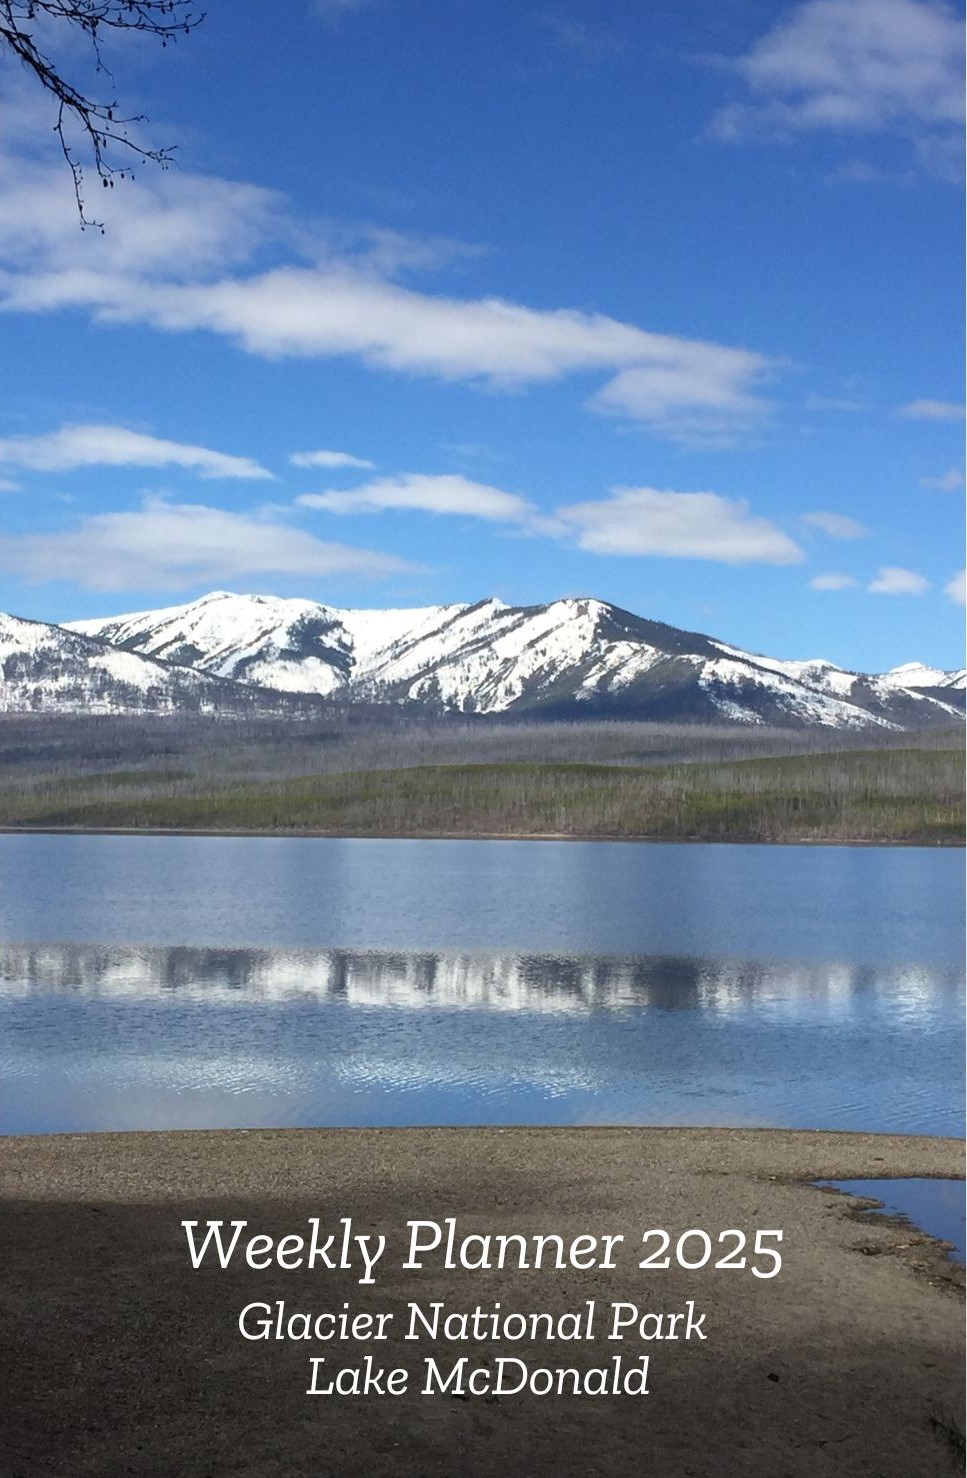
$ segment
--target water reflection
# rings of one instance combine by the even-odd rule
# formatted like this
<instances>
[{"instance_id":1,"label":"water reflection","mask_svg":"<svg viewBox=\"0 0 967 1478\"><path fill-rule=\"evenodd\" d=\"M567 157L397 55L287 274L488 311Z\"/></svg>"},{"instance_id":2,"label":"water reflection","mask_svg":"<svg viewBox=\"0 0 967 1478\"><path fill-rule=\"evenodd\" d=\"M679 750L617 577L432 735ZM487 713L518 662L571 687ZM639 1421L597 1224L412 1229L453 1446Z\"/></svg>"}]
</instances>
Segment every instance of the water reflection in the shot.
<instances>
[{"instance_id":1,"label":"water reflection","mask_svg":"<svg viewBox=\"0 0 967 1478\"><path fill-rule=\"evenodd\" d=\"M30 942L0 944L0 1008L3 1014L0 1128L13 1133L78 1129L261 1126L302 1124L643 1123L754 1124L957 1134L961 1129L963 975L954 968L713 958L709 956L204 948Z\"/></svg>"},{"instance_id":2,"label":"water reflection","mask_svg":"<svg viewBox=\"0 0 967 1478\"><path fill-rule=\"evenodd\" d=\"M39 992L70 992L132 1000L163 999L175 992L182 1001L287 1003L310 999L373 1007L571 1013L658 1008L666 1010L744 1010L750 1005L811 1009L820 1003L829 1012L849 1011L857 1001L865 1011L877 997L889 1001L890 1011L916 1013L935 998L960 991L962 972L929 967L722 960L673 956L597 956L500 953L150 947L50 943L43 945L0 944L0 999L26 998Z\"/></svg>"}]
</instances>

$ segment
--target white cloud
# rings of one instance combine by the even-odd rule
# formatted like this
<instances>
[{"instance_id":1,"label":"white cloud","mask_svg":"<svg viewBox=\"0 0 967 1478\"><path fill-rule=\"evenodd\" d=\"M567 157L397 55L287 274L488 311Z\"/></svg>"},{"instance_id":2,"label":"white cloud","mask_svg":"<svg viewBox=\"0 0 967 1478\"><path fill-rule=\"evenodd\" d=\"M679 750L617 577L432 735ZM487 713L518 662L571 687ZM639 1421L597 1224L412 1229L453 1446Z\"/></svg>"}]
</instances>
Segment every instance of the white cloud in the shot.
<instances>
[{"instance_id":1,"label":"white cloud","mask_svg":"<svg viewBox=\"0 0 967 1478\"><path fill-rule=\"evenodd\" d=\"M867 587L870 592L891 595L922 595L930 586L926 578L918 573L902 567L881 567L877 576Z\"/></svg>"},{"instance_id":2,"label":"white cloud","mask_svg":"<svg viewBox=\"0 0 967 1478\"><path fill-rule=\"evenodd\" d=\"M884 183L907 184L912 182L913 176L907 171L886 171L876 167L863 160L854 159L837 165L825 175L826 182L833 185L872 184Z\"/></svg>"},{"instance_id":3,"label":"white cloud","mask_svg":"<svg viewBox=\"0 0 967 1478\"><path fill-rule=\"evenodd\" d=\"M876 132L914 127L935 135L955 131L965 115L962 77L963 25L953 7L926 0L807 0L793 9L732 65L748 86L747 100L722 109L715 119L715 129L722 137L739 137L753 130Z\"/></svg>"},{"instance_id":4,"label":"white cloud","mask_svg":"<svg viewBox=\"0 0 967 1478\"><path fill-rule=\"evenodd\" d=\"M273 475L251 459L227 454L200 447L161 439L118 426L69 424L50 434L0 439L0 464L38 471L68 471L84 466L132 466L154 468L177 466L196 472L203 478L268 479Z\"/></svg>"},{"instance_id":5,"label":"white cloud","mask_svg":"<svg viewBox=\"0 0 967 1478\"><path fill-rule=\"evenodd\" d=\"M290 234L283 197L263 187L175 169L124 182L124 188L104 192L96 200L97 215L108 225L104 234L87 232L79 238L77 208L71 189L64 190L63 166L10 161L10 178L0 198L0 257L12 267L31 265L45 274L72 271L83 260L84 272L94 275L157 276L169 281L185 281L247 261L261 241Z\"/></svg>"},{"instance_id":6,"label":"white cloud","mask_svg":"<svg viewBox=\"0 0 967 1478\"><path fill-rule=\"evenodd\" d=\"M948 492L955 492L961 490L964 486L965 476L962 469L952 468L945 473L937 477L928 477L921 479L921 486Z\"/></svg>"},{"instance_id":7,"label":"white cloud","mask_svg":"<svg viewBox=\"0 0 967 1478\"><path fill-rule=\"evenodd\" d=\"M373 480L359 489L303 495L296 499L298 506L341 514L363 514L391 510L405 510L474 517L496 522L527 524L541 521L536 509L524 497L470 480L459 474L429 475L407 474L398 477Z\"/></svg>"},{"instance_id":8,"label":"white cloud","mask_svg":"<svg viewBox=\"0 0 967 1478\"><path fill-rule=\"evenodd\" d=\"M885 171L854 159L826 178L842 183L875 179L906 184L920 171L954 183L962 178L962 123L964 112L962 65L964 29L958 13L942 0L804 0L740 57L725 63L745 84L745 96L722 107L712 118L712 133L722 140L772 140L797 134L825 132L845 136L890 133L902 139L909 149L909 168Z\"/></svg>"},{"instance_id":9,"label":"white cloud","mask_svg":"<svg viewBox=\"0 0 967 1478\"><path fill-rule=\"evenodd\" d=\"M867 537L870 531L866 526L849 516L828 511L817 511L801 515L801 521L811 527L818 529L834 539L845 540Z\"/></svg>"},{"instance_id":10,"label":"white cloud","mask_svg":"<svg viewBox=\"0 0 967 1478\"><path fill-rule=\"evenodd\" d=\"M372 461L361 459L342 451L319 450L310 452L293 453L289 459L291 464L300 468L344 468L373 469L375 465Z\"/></svg>"},{"instance_id":11,"label":"white cloud","mask_svg":"<svg viewBox=\"0 0 967 1478\"><path fill-rule=\"evenodd\" d=\"M653 334L605 316L561 309L540 311L497 299L466 300L430 295L344 269L338 271L282 268L259 276L191 287L160 285L143 294L115 281L96 284L97 312L113 320L145 320L166 331L207 328L230 337L249 352L271 358L355 355L376 367L451 380L474 381L502 388L555 380L573 373L636 365L633 397L614 390L621 409L638 419L659 423L683 407L691 414L710 403L717 412L739 402L744 413L755 403L748 389L765 370L765 359L753 353Z\"/></svg>"},{"instance_id":12,"label":"white cloud","mask_svg":"<svg viewBox=\"0 0 967 1478\"><path fill-rule=\"evenodd\" d=\"M964 406L956 403L925 399L920 399L899 407L898 414L905 419L937 421L958 421L963 419L965 414Z\"/></svg>"},{"instance_id":13,"label":"white cloud","mask_svg":"<svg viewBox=\"0 0 967 1478\"><path fill-rule=\"evenodd\" d=\"M376 479L359 488L301 495L296 506L342 515L404 510L477 518L576 544L578 548L597 553L707 559L730 564L762 563L783 564L798 562L803 556L797 545L769 520L750 514L747 503L710 493L680 493L643 488L614 488L606 498L562 506L547 515L523 496L455 474L435 475L408 474L392 478Z\"/></svg>"},{"instance_id":14,"label":"white cloud","mask_svg":"<svg viewBox=\"0 0 967 1478\"><path fill-rule=\"evenodd\" d=\"M967 603L967 571L962 570L959 574L952 578L944 587L945 594L956 604L963 606Z\"/></svg>"},{"instance_id":15,"label":"white cloud","mask_svg":"<svg viewBox=\"0 0 967 1478\"><path fill-rule=\"evenodd\" d=\"M76 206L72 192L63 190L63 162L51 165L19 157L10 161L11 181L0 197L0 257L13 268L51 275L76 269L80 261L92 278L107 274L183 283L207 280L250 262L257 252L270 248L275 255L292 252L316 263L351 261L359 271L390 276L414 269L430 270L486 255L486 248L441 235L404 232L379 226L326 219L299 220L293 215L287 197L264 187L180 169L145 175L97 198L97 214L106 224L105 234L88 232L79 238Z\"/></svg>"},{"instance_id":16,"label":"white cloud","mask_svg":"<svg viewBox=\"0 0 967 1478\"><path fill-rule=\"evenodd\" d=\"M199 584L225 584L244 577L282 576L310 578L343 574L378 577L414 568L393 556L318 540L307 532L276 523L271 518L200 505L178 504L150 495L139 510L98 514L85 518L76 528L52 533L15 536L4 541L0 561L8 569L31 581L65 581L100 591L157 589L180 590Z\"/></svg>"},{"instance_id":17,"label":"white cloud","mask_svg":"<svg viewBox=\"0 0 967 1478\"><path fill-rule=\"evenodd\" d=\"M464 264L490 255L488 247L439 234L411 232L359 223L347 223L327 218L311 235L303 231L296 233L306 256L318 264L328 261L335 264L350 262L359 270L371 276L393 278L416 272L429 272Z\"/></svg>"},{"instance_id":18,"label":"white cloud","mask_svg":"<svg viewBox=\"0 0 967 1478\"><path fill-rule=\"evenodd\" d=\"M839 573L828 573L815 576L809 582L809 588L819 591L837 591L857 586L857 581L850 575Z\"/></svg>"},{"instance_id":19,"label":"white cloud","mask_svg":"<svg viewBox=\"0 0 967 1478\"><path fill-rule=\"evenodd\" d=\"M729 564L765 563L781 565L799 562L803 558L801 549L771 521L751 514L745 500L731 500L711 492L682 493L643 488L617 487L607 499L564 506L556 509L557 517L575 530L579 547L597 553L624 555L650 555L711 560Z\"/></svg>"},{"instance_id":20,"label":"white cloud","mask_svg":"<svg viewBox=\"0 0 967 1478\"><path fill-rule=\"evenodd\" d=\"M0 476L0 493L12 493L21 491L21 485L14 480L7 477Z\"/></svg>"},{"instance_id":21,"label":"white cloud","mask_svg":"<svg viewBox=\"0 0 967 1478\"><path fill-rule=\"evenodd\" d=\"M311 232L288 219L279 198L250 186L182 174L174 191L165 176L111 193L107 236L80 239L60 173L25 165L12 176L19 182L0 201L0 305L8 311L39 312L83 308L101 323L145 324L167 333L204 330L226 338L248 353L271 359L354 357L377 369L506 390L591 373L606 379L591 408L628 417L678 439L720 437L764 413L761 387L778 366L753 350L656 333L599 313L565 308L536 309L500 298L450 296L404 286L394 277L414 260L414 243L400 259L401 246L363 233L333 242L333 233ZM309 266L285 261L265 272L244 270L257 247L282 259L300 253L316 260ZM419 262L424 270L439 264L439 243Z\"/></svg>"},{"instance_id":22,"label":"white cloud","mask_svg":"<svg viewBox=\"0 0 967 1478\"><path fill-rule=\"evenodd\" d=\"M678 354L666 356L665 360L620 371L592 398L591 407L604 414L616 414L661 427L675 440L700 443L728 441L736 431L744 429L761 417L764 406L755 389L767 370L765 361L743 350L725 350L711 345L680 346Z\"/></svg>"}]
</instances>

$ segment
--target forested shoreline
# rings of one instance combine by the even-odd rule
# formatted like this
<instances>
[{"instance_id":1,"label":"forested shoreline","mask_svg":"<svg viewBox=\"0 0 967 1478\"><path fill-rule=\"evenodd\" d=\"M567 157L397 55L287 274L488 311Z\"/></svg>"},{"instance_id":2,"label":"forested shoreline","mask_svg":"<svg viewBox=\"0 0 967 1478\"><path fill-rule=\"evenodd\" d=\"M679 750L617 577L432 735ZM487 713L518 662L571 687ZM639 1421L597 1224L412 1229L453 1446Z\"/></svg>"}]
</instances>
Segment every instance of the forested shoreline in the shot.
<instances>
[{"instance_id":1,"label":"forested shoreline","mask_svg":"<svg viewBox=\"0 0 967 1478\"><path fill-rule=\"evenodd\" d=\"M0 826L8 828L219 831L376 836L523 836L764 842L809 841L959 845L964 841L964 755L961 729L882 735L634 723L543 724L354 722L342 716L301 728L282 724L209 724L159 720L7 720L0 724Z\"/></svg>"}]
</instances>

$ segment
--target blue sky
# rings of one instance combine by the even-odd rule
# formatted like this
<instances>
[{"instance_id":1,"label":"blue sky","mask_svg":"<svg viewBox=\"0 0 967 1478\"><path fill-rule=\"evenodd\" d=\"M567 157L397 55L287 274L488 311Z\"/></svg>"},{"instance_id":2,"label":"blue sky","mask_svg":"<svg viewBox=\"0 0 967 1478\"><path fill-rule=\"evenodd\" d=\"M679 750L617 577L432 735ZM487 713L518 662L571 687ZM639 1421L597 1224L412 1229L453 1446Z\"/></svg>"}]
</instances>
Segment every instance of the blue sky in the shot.
<instances>
[{"instance_id":1,"label":"blue sky","mask_svg":"<svg viewBox=\"0 0 967 1478\"><path fill-rule=\"evenodd\" d=\"M178 165L87 194L104 232L80 230L68 172L53 147L50 113L15 63L0 68L7 119L1 217L0 608L56 621L174 603L215 588L304 595L337 605L419 605L497 596L516 604L586 593L753 650L876 671L911 659L954 668L963 663L962 28L953 7L924 0L693 0L692 5L586 0L532 7L487 0L290 0L274 28L256 0L213 0L203 26L165 51L141 37L109 52L121 103L151 119L139 127L148 144L176 144ZM50 30L44 43L84 75L87 53Z\"/></svg>"}]
</instances>

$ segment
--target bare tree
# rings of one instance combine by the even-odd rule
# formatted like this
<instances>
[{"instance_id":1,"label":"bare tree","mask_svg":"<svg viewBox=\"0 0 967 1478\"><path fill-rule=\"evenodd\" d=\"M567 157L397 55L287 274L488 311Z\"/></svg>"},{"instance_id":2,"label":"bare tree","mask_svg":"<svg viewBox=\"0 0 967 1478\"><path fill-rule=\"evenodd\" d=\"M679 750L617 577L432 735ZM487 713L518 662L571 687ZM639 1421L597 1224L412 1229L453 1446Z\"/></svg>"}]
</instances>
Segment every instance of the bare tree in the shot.
<instances>
[{"instance_id":1,"label":"bare tree","mask_svg":"<svg viewBox=\"0 0 967 1478\"><path fill-rule=\"evenodd\" d=\"M114 33L143 32L159 38L163 48L189 32L205 18L192 8L192 0L0 0L0 40L52 96L57 107L56 133L72 177L81 226L104 227L85 213L83 169L70 142L69 131L73 124L104 188L113 188L116 179L131 177L134 164L150 161L165 169L172 158L172 148L151 148L140 143L131 129L145 120L144 115L120 116L117 100L98 100L70 81L36 41L38 28L60 21L66 31L85 35L92 49L96 74L102 74L112 86L114 79L102 56L101 42ZM107 162L107 152L113 144L124 163Z\"/></svg>"}]
</instances>

